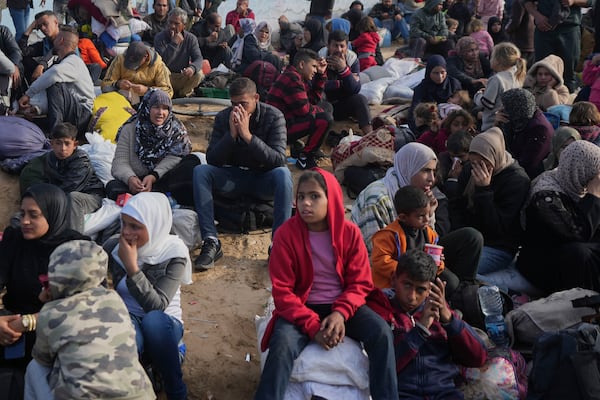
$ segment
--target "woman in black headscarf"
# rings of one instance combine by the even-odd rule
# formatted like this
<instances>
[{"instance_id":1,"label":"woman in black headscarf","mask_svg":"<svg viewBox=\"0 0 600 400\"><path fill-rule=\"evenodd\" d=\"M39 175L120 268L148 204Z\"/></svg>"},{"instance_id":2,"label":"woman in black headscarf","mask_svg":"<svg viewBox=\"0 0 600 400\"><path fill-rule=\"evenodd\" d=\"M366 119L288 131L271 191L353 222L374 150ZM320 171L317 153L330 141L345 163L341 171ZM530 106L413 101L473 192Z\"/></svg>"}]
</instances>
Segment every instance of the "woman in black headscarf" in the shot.
<instances>
[{"instance_id":1,"label":"woman in black headscarf","mask_svg":"<svg viewBox=\"0 0 600 400\"><path fill-rule=\"evenodd\" d=\"M502 25L502 21L496 16L492 16L488 21L487 30L493 40L494 45L497 45L499 43L509 41L508 35Z\"/></svg>"},{"instance_id":2,"label":"woman in black headscarf","mask_svg":"<svg viewBox=\"0 0 600 400\"><path fill-rule=\"evenodd\" d=\"M117 145L112 164L111 172L115 180L109 182L106 187L107 196L114 200L119 194L126 193L136 194L140 192L158 191L165 193L169 192L179 203L188 206L194 206L191 186L193 168L201 162L196 156L190 155L191 143L185 127L173 114L171 98L161 89L150 89L143 97L136 115L132 116L119 130L117 137Z\"/></svg>"},{"instance_id":3,"label":"woman in black headscarf","mask_svg":"<svg viewBox=\"0 0 600 400\"><path fill-rule=\"evenodd\" d=\"M324 30L323 25L320 20L313 18L308 18L303 28L304 30L304 37L305 43L303 48L307 48L312 50L318 53L322 48L326 46L324 35Z\"/></svg>"},{"instance_id":4,"label":"woman in black headscarf","mask_svg":"<svg viewBox=\"0 0 600 400\"><path fill-rule=\"evenodd\" d=\"M33 185L23 194L21 202L21 219L19 228L10 226L5 229L0 244L0 290L7 289L2 299L4 308L0 317L0 345L4 351L0 351L0 367L12 368L23 373L31 357L31 350L35 341L35 325L36 313L43 307L38 297L43 287L39 277L47 274L49 257L55 248L67 241L89 239L75 231L67 229L68 213L68 199L62 189L50 184L41 183Z\"/></svg>"},{"instance_id":5,"label":"woman in black headscarf","mask_svg":"<svg viewBox=\"0 0 600 400\"><path fill-rule=\"evenodd\" d=\"M426 67L425 76L421 83L415 87L411 107L409 111L409 124L415 133L413 110L420 103L427 102L444 103L457 91L462 89L461 84L458 80L448 75L446 68L446 60L441 55L433 55L428 58Z\"/></svg>"}]
</instances>

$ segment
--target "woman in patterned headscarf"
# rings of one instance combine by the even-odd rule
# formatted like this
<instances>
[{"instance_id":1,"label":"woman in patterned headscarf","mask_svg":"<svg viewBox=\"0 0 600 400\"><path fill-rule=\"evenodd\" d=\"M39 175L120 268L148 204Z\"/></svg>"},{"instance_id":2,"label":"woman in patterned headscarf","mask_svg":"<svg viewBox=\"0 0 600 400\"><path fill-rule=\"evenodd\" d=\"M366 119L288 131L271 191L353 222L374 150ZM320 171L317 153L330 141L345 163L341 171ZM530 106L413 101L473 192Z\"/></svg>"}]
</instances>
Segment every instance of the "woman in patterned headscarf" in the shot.
<instances>
[{"instance_id":1,"label":"woman in patterned headscarf","mask_svg":"<svg viewBox=\"0 0 600 400\"><path fill-rule=\"evenodd\" d=\"M191 185L194 166L200 163L198 158L190 154L191 143L184 125L173 115L171 99L165 92L159 89L150 89L143 97L136 115L132 116L119 130L117 137L117 145L112 164L111 173L115 179L107 184L106 189L109 198L114 199L120 194L156 191L165 193L169 192L179 203L192 206L193 201Z\"/></svg>"},{"instance_id":2,"label":"woman in patterned headscarf","mask_svg":"<svg viewBox=\"0 0 600 400\"><path fill-rule=\"evenodd\" d=\"M489 60L484 54L479 52L479 46L475 39L469 36L465 36L459 39L455 47L456 54L449 56L447 60L447 69L448 75L455 78L460 81L463 89L468 90L471 97L480 89L485 87L488 79L493 73Z\"/></svg>"},{"instance_id":3,"label":"woman in patterned headscarf","mask_svg":"<svg viewBox=\"0 0 600 400\"><path fill-rule=\"evenodd\" d=\"M543 173L534 181L525 212L526 233L523 247L518 258L517 267L526 278L540 289L547 293L577 287L581 287L598 291L600 286L600 148L589 142L580 140L569 144L561 154L557 168Z\"/></svg>"}]
</instances>

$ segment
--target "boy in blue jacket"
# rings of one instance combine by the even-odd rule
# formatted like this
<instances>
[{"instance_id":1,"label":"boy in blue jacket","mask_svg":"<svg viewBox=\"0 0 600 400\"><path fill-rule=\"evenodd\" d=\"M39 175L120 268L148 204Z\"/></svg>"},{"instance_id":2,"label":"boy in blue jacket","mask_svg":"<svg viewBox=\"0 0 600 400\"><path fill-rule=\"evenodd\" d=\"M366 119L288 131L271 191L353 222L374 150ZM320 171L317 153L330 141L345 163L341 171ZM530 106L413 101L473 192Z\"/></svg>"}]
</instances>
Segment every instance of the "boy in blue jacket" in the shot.
<instances>
[{"instance_id":1,"label":"boy in blue jacket","mask_svg":"<svg viewBox=\"0 0 600 400\"><path fill-rule=\"evenodd\" d=\"M484 344L471 327L457 316L449 307L445 300L445 283L436 277L437 267L431 256L420 250L414 249L408 251L399 258L396 272L392 282L396 294L387 302L383 299L377 299L384 307L385 318L392 321L394 326L394 339L400 399L463 399L463 394L454 384L459 372L458 364L468 367L481 367L487 359L487 352Z\"/></svg>"}]
</instances>

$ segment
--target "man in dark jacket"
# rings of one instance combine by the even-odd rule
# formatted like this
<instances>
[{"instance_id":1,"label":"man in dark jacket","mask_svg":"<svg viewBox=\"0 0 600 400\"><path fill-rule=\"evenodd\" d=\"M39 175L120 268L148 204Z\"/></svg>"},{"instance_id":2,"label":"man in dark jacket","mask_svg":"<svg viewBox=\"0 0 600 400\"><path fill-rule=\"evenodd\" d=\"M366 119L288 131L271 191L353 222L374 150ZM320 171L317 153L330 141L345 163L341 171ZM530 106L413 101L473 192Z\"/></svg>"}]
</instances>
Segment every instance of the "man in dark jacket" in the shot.
<instances>
[{"instance_id":1,"label":"man in dark jacket","mask_svg":"<svg viewBox=\"0 0 600 400\"><path fill-rule=\"evenodd\" d=\"M53 46L53 42L59 32L59 27L58 20L54 12L46 10L35 15L35 19L29 26L23 34L18 43L22 51L26 79L30 82L40 77L43 72L51 66L54 59ZM30 45L28 45L29 37L34 29L39 29L45 36L43 40Z\"/></svg>"},{"instance_id":2,"label":"man in dark jacket","mask_svg":"<svg viewBox=\"0 0 600 400\"><path fill-rule=\"evenodd\" d=\"M233 26L229 25L221 29L222 17L216 13L210 13L203 19L195 23L189 31L197 37L199 46L202 53L203 57L209 61L211 68L215 68L221 63L228 67L231 66L232 51L228 43L235 34Z\"/></svg>"},{"instance_id":3,"label":"man in dark jacket","mask_svg":"<svg viewBox=\"0 0 600 400\"><path fill-rule=\"evenodd\" d=\"M581 51L581 7L593 7L595 0L562 0L563 7L568 6L568 10L564 13L556 9L556 0L520 0L526 10L534 18L535 30L534 38L535 62L540 60L551 54L559 56L564 61L564 69L563 76L565 84L572 93L577 87L577 81L574 70Z\"/></svg>"},{"instance_id":4,"label":"man in dark jacket","mask_svg":"<svg viewBox=\"0 0 600 400\"><path fill-rule=\"evenodd\" d=\"M205 270L213 266L215 261L223 255L214 222L214 194L232 199L248 196L265 200L274 199L274 218L272 228L272 233L291 216L292 198L292 182L290 170L286 167L286 133L285 120L282 113L274 107L260 102L255 83L247 78L238 78L232 82L229 90L232 106L222 111L216 116L213 130L206 154L208 164L199 165L194 170L193 184L195 205L198 216L201 235L204 240L200 254L195 261L195 269Z\"/></svg>"},{"instance_id":5,"label":"man in dark jacket","mask_svg":"<svg viewBox=\"0 0 600 400\"><path fill-rule=\"evenodd\" d=\"M328 46L320 51L319 56L327 58L327 79L324 90L327 98L333 107L333 115L335 120L343 120L352 117L356 118L360 129L366 134L372 130L371 123L371 115L367 99L359 93L361 89L361 83L359 77L360 68L358 56L353 51L348 49L348 38L345 32L337 30L330 33L328 37Z\"/></svg>"},{"instance_id":6,"label":"man in dark jacket","mask_svg":"<svg viewBox=\"0 0 600 400\"><path fill-rule=\"evenodd\" d=\"M153 5L154 13L149 15L145 16L143 20L150 26L150 29L143 32L142 39L149 44L152 45L154 44L154 39L156 35L164 30L168 27L168 13L170 10L169 0L155 0Z\"/></svg>"}]
</instances>

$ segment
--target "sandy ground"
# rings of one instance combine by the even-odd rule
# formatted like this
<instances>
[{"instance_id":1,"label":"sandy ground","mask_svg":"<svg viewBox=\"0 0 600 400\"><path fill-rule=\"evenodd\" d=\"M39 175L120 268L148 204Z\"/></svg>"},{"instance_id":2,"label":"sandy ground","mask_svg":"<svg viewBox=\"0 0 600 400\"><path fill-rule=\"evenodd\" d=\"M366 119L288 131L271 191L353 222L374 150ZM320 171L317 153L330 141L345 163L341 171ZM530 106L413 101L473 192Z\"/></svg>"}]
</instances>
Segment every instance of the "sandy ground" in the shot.
<instances>
[{"instance_id":1,"label":"sandy ground","mask_svg":"<svg viewBox=\"0 0 600 400\"><path fill-rule=\"evenodd\" d=\"M184 364L184 378L188 386L190 400L236 400L252 398L260 376L260 366L254 320L256 315L262 315L269 296L270 284L267 265L267 250L270 243L270 231L259 231L245 235L225 234L220 236L225 256L217 262L214 269L200 273L194 273L192 285L182 287L182 302L185 324L184 340L187 346L187 354ZM8 225L10 217L19 209L18 177L0 172L0 230ZM179 116L187 127L194 144L194 151L205 151L207 144L207 138L212 128L212 118ZM356 123L335 123L333 128L338 131L352 127L356 128ZM330 160L320 161L320 167L331 170ZM295 180L301 172L293 165L289 165ZM199 254L197 250L192 253L192 258ZM327 154L331 150L325 146L324 150ZM378 115L375 109L372 116ZM347 205L352 203L346 199Z\"/></svg>"},{"instance_id":2,"label":"sandy ground","mask_svg":"<svg viewBox=\"0 0 600 400\"><path fill-rule=\"evenodd\" d=\"M255 315L261 315L270 295L270 284L267 265L267 250L270 243L270 230L254 232L246 235L224 234L220 236L225 256L217 262L214 269L200 273L194 273L192 285L182 287L182 297L185 325L184 339L187 346L187 355L184 364L184 378L187 384L190 400L235 400L252 398L260 376L260 366L254 322ZM0 230L7 226L11 216L19 210L19 196L18 177L0 172ZM180 117L187 126L194 145L194 151L205 151L207 143L206 137L212 126L212 118ZM289 165L296 178L299 172L295 166ZM321 166L331 169L329 161L324 161ZM197 250L192 253L192 258L199 254Z\"/></svg>"}]
</instances>

